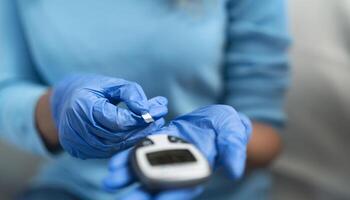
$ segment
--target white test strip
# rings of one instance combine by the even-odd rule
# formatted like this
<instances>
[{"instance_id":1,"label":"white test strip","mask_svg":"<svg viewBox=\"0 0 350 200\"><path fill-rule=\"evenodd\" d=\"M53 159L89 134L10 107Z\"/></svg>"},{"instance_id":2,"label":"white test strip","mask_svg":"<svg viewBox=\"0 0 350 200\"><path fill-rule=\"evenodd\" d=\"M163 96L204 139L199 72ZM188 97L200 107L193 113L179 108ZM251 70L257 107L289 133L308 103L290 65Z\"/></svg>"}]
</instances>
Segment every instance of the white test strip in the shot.
<instances>
[{"instance_id":1,"label":"white test strip","mask_svg":"<svg viewBox=\"0 0 350 200\"><path fill-rule=\"evenodd\" d=\"M140 116L144 119L144 120L146 123L150 123L154 122L154 120L152 116L148 113L146 113Z\"/></svg>"}]
</instances>

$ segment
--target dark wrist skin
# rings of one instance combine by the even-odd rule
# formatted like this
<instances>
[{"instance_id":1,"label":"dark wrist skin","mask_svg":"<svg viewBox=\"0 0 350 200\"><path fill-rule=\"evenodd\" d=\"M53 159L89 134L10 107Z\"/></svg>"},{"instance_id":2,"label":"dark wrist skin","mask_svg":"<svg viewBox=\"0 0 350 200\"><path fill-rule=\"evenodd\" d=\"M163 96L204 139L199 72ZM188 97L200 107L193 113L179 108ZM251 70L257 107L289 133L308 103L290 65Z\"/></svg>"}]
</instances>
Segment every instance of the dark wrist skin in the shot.
<instances>
[{"instance_id":1,"label":"dark wrist skin","mask_svg":"<svg viewBox=\"0 0 350 200\"><path fill-rule=\"evenodd\" d=\"M36 107L35 112L35 116L36 126L39 133L48 151L54 154L56 154L62 151L62 148L59 142L58 136L58 132L53 119L50 104L51 90L49 90L41 96L38 101Z\"/></svg>"},{"instance_id":2,"label":"dark wrist skin","mask_svg":"<svg viewBox=\"0 0 350 200\"><path fill-rule=\"evenodd\" d=\"M280 136L277 130L270 125L265 123L259 122L253 122L253 132L250 140L248 144L247 153L247 165L248 169L263 168L269 166L273 160L275 160L282 150L282 141Z\"/></svg>"}]
</instances>

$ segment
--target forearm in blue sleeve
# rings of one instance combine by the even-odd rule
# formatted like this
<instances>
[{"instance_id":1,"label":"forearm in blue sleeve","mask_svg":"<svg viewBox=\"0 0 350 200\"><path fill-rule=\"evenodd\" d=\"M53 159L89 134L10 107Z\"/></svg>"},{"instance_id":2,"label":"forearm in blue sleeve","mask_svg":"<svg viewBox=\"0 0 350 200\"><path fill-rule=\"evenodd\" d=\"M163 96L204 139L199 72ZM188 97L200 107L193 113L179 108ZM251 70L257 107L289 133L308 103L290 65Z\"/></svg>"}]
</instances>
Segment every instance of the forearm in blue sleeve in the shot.
<instances>
[{"instance_id":1,"label":"forearm in blue sleeve","mask_svg":"<svg viewBox=\"0 0 350 200\"><path fill-rule=\"evenodd\" d=\"M287 25L285 4L285 0L266 0L262 1L248 0L231 0L228 4L228 22L227 37L228 45L226 50L225 69L224 73L225 79L225 103L232 105L238 110L246 114L254 120L265 122L277 127L283 125L285 119L285 115L283 109L284 96L289 83L289 69L287 52L290 41L287 29Z\"/></svg>"},{"instance_id":2,"label":"forearm in blue sleeve","mask_svg":"<svg viewBox=\"0 0 350 200\"><path fill-rule=\"evenodd\" d=\"M29 83L25 82L21 83L17 82L17 83L6 87L0 90L0 132L1 138L6 140L11 143L14 144L22 149L38 154L45 154L47 153L44 145L42 141L37 132L34 118L35 114L35 107L38 99L44 92L46 88L39 85Z\"/></svg>"},{"instance_id":3,"label":"forearm in blue sleeve","mask_svg":"<svg viewBox=\"0 0 350 200\"><path fill-rule=\"evenodd\" d=\"M43 155L49 155L37 131L35 124L35 110L38 99L45 92L46 87L40 84L36 71L32 64L19 23L19 19L16 12L15 1L9 0L0 0L0 53L1 57L0 62L0 138L4 139L9 142L21 148L31 152Z\"/></svg>"}]
</instances>

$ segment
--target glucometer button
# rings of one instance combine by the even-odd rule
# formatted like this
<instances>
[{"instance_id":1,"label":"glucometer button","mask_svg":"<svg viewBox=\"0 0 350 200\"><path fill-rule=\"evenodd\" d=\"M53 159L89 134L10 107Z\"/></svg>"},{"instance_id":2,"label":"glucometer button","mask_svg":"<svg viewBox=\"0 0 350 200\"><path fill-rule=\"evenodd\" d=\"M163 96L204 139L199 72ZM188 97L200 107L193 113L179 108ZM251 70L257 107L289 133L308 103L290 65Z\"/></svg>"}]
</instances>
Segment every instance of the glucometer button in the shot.
<instances>
[{"instance_id":1,"label":"glucometer button","mask_svg":"<svg viewBox=\"0 0 350 200\"><path fill-rule=\"evenodd\" d=\"M186 141L180 138L173 136L168 136L168 140L172 143L188 143Z\"/></svg>"},{"instance_id":2,"label":"glucometer button","mask_svg":"<svg viewBox=\"0 0 350 200\"><path fill-rule=\"evenodd\" d=\"M141 146L148 146L154 144L150 139L146 139L141 142Z\"/></svg>"},{"instance_id":3,"label":"glucometer button","mask_svg":"<svg viewBox=\"0 0 350 200\"><path fill-rule=\"evenodd\" d=\"M136 145L136 147L143 147L152 145L155 143L153 141L147 138L143 140Z\"/></svg>"}]
</instances>

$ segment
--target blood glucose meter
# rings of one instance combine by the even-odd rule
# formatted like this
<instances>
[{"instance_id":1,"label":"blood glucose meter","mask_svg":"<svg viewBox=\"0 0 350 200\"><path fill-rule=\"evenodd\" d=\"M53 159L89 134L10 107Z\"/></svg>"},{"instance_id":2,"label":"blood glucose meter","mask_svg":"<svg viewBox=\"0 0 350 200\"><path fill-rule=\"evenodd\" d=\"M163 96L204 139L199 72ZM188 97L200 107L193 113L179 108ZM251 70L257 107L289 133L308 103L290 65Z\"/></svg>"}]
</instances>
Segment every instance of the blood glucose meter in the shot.
<instances>
[{"instance_id":1,"label":"blood glucose meter","mask_svg":"<svg viewBox=\"0 0 350 200\"><path fill-rule=\"evenodd\" d=\"M147 188L152 190L177 188L194 186L207 180L211 174L211 169L207 160L199 150L193 145L177 137L164 134L157 135L152 135L147 137L136 146L132 154L131 159L132 166L141 183Z\"/></svg>"}]
</instances>

